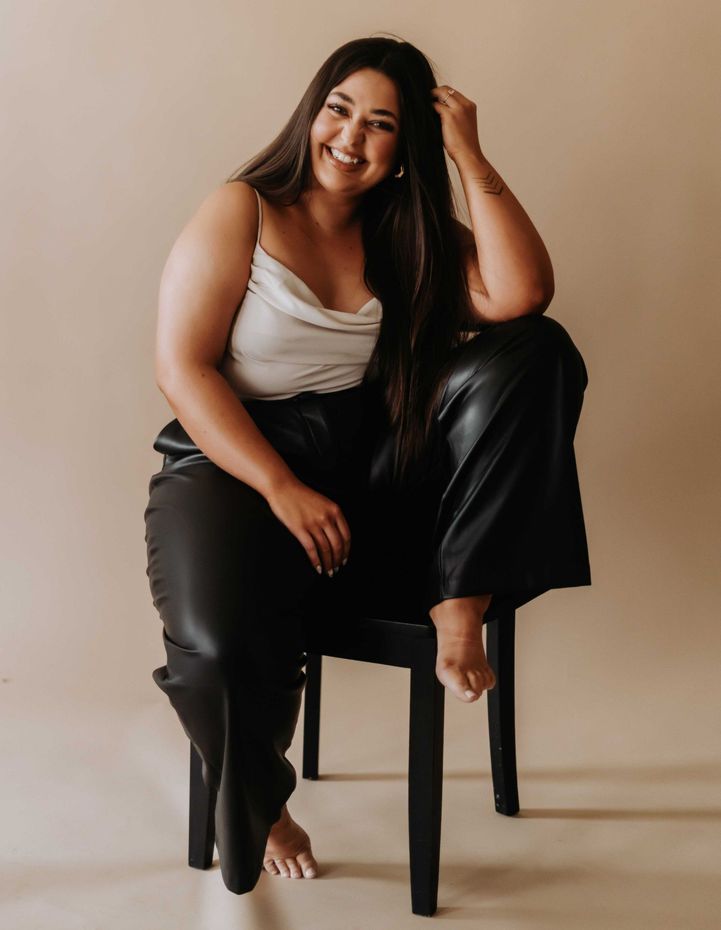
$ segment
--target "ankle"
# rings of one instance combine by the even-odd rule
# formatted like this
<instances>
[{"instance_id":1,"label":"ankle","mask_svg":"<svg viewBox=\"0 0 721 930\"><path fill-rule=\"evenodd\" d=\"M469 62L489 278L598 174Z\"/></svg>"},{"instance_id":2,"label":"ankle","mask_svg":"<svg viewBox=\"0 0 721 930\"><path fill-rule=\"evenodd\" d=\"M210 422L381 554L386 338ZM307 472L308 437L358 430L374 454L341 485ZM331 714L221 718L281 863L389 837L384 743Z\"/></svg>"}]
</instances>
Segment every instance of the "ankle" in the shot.
<instances>
[{"instance_id":1,"label":"ankle","mask_svg":"<svg viewBox=\"0 0 721 930\"><path fill-rule=\"evenodd\" d=\"M491 595L480 597L447 599L434 606L429 612L432 621L439 632L446 632L468 634L472 634L482 629L485 614L490 603Z\"/></svg>"},{"instance_id":2,"label":"ankle","mask_svg":"<svg viewBox=\"0 0 721 930\"><path fill-rule=\"evenodd\" d=\"M291 819L287 806L287 804L284 804L281 810L280 816L272 825L273 828L279 828L289 823Z\"/></svg>"}]
</instances>

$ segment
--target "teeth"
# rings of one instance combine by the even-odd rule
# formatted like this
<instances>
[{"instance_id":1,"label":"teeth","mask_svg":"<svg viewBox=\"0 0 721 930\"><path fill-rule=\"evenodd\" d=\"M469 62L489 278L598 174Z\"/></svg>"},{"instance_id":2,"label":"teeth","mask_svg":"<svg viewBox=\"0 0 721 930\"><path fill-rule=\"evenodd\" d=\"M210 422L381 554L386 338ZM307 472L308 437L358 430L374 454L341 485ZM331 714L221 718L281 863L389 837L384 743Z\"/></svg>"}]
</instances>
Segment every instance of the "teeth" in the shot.
<instances>
[{"instance_id":1,"label":"teeth","mask_svg":"<svg viewBox=\"0 0 721 930\"><path fill-rule=\"evenodd\" d=\"M336 159L346 163L358 164L363 160L359 159L354 159L342 153L338 150L331 147L329 147L332 154Z\"/></svg>"}]
</instances>

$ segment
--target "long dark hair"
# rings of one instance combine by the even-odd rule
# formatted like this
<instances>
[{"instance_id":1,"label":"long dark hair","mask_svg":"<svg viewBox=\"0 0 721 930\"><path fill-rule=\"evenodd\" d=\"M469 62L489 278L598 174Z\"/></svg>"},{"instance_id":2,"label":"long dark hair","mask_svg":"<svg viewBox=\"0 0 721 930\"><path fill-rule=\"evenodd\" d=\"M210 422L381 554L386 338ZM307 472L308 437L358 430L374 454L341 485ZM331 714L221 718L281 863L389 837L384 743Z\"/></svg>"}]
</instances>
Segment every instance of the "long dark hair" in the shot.
<instances>
[{"instance_id":1,"label":"long dark hair","mask_svg":"<svg viewBox=\"0 0 721 930\"><path fill-rule=\"evenodd\" d=\"M244 180L275 203L293 205L309 184L311 165L309 139L311 126L331 90L360 68L372 68L388 76L397 86L401 107L397 162L405 167L400 180L391 174L364 195L362 211L362 235L366 259L363 282L382 303L383 311L378 339L367 366L366 379L378 383L394 436L393 478L403 482L436 434L435 410L448 374L453 351L463 340L464 326L471 324L470 301L456 221L456 205L445 158L440 117L432 105L431 89L438 83L428 58L410 43L394 38L372 36L349 41L333 52L320 67L288 121L274 140L226 180Z\"/></svg>"}]
</instances>

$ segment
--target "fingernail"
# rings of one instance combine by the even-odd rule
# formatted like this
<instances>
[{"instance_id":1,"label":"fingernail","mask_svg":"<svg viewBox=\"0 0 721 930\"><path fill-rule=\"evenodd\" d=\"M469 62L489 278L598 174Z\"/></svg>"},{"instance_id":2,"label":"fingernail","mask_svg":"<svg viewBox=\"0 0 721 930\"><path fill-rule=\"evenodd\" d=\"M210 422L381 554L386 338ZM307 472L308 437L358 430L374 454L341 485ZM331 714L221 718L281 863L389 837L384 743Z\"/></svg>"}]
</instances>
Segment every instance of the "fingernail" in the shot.
<instances>
[{"instance_id":1,"label":"fingernail","mask_svg":"<svg viewBox=\"0 0 721 930\"><path fill-rule=\"evenodd\" d=\"M475 697L476 695L477 694L473 691L471 690L467 690L464 692L466 696L471 697Z\"/></svg>"},{"instance_id":2,"label":"fingernail","mask_svg":"<svg viewBox=\"0 0 721 930\"><path fill-rule=\"evenodd\" d=\"M316 571L320 574L322 574L322 566L320 565L316 565Z\"/></svg>"},{"instance_id":3,"label":"fingernail","mask_svg":"<svg viewBox=\"0 0 721 930\"><path fill-rule=\"evenodd\" d=\"M330 568L327 572L327 573L329 577L333 577L333 570L331 569Z\"/></svg>"},{"instance_id":4,"label":"fingernail","mask_svg":"<svg viewBox=\"0 0 721 930\"><path fill-rule=\"evenodd\" d=\"M342 565L345 566L348 560L347 556L342 562Z\"/></svg>"}]
</instances>

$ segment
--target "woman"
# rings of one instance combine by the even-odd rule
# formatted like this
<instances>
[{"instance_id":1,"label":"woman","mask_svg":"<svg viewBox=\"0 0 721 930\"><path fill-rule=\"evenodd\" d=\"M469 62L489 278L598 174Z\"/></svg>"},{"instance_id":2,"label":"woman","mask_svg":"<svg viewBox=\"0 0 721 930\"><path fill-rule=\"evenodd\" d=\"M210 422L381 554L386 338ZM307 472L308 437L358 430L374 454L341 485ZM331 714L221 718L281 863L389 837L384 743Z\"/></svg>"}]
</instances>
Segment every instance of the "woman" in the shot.
<instances>
[{"instance_id":1,"label":"woman","mask_svg":"<svg viewBox=\"0 0 721 930\"><path fill-rule=\"evenodd\" d=\"M162 275L157 340L157 381L176 415L153 443L164 454L163 469L152 477L145 519L151 592L162 621L167 664L152 673L203 760L203 778L216 789L216 838L224 884L238 895L253 889L261 872L311 878L318 873L308 835L290 816L286 803L296 784L296 772L285 755L295 730L304 682L303 625L312 614L345 623L366 610L400 619L431 618L438 636L437 678L461 701L473 702L496 681L483 649L482 625L497 609L519 606L552 587L591 584L572 442L588 377L582 358L562 325L542 315L553 295L553 270L546 250L528 216L479 148L475 105L455 88L437 84L428 59L409 43L374 36L346 43L324 62L279 137L205 200L176 241ZM457 165L469 207L473 230L456 221L444 150Z\"/></svg>"}]
</instances>

